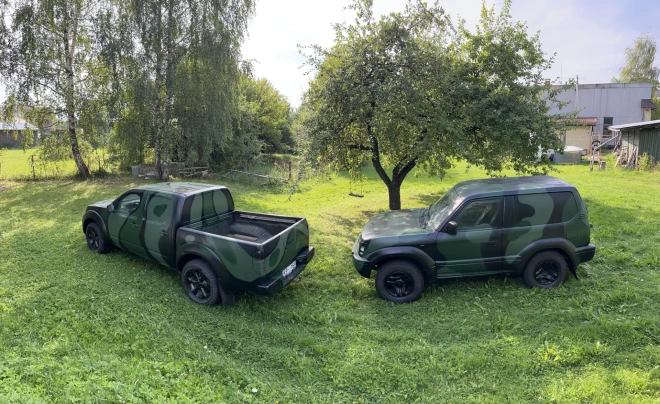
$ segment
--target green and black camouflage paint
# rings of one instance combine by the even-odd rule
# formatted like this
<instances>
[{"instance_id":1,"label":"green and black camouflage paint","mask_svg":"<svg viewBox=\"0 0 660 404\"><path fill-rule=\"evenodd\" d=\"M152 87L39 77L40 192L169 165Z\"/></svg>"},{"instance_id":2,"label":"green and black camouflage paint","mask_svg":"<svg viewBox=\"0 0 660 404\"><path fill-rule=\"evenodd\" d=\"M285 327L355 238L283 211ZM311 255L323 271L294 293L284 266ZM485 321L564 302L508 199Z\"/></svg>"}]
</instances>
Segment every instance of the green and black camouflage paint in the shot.
<instances>
[{"instance_id":1,"label":"green and black camouflage paint","mask_svg":"<svg viewBox=\"0 0 660 404\"><path fill-rule=\"evenodd\" d=\"M111 242L121 248L171 268L179 269L178 261L185 256L188 249L218 257L222 268L215 268L225 277L229 276L239 284L253 282L268 276L274 276L294 261L300 252L309 249L309 230L305 219L241 212L235 211L233 198L227 188L212 185L191 183L160 183L132 189L115 200L103 201L89 206L83 218L83 229L90 220L101 221L102 229ZM222 223L232 223L238 220L263 220L262 226L251 226L261 233L261 239L251 242L204 231ZM120 210L122 200L139 198L139 202L134 204L131 211ZM280 223L271 233L261 227L268 227L268 221ZM107 208L112 203L115 209L111 214Z\"/></svg>"},{"instance_id":2,"label":"green and black camouflage paint","mask_svg":"<svg viewBox=\"0 0 660 404\"><path fill-rule=\"evenodd\" d=\"M454 186L457 196L438 228L423 228L421 219L424 209L414 209L383 213L374 217L368 222L353 248L354 266L364 276L368 276L375 263L371 257L381 260L387 258L384 250L404 251L420 263L429 263L434 268L423 268L438 278L470 276L503 272L520 272L521 262L529 246L551 240L563 240L575 249L586 248L590 240L590 226L585 205L576 189L570 184L552 177L539 176L465 181ZM464 207L475 200L488 200L499 201L497 215L493 217L493 226L488 224L452 235L442 231L449 221L455 219ZM365 247L361 256L358 252L361 246Z\"/></svg>"}]
</instances>

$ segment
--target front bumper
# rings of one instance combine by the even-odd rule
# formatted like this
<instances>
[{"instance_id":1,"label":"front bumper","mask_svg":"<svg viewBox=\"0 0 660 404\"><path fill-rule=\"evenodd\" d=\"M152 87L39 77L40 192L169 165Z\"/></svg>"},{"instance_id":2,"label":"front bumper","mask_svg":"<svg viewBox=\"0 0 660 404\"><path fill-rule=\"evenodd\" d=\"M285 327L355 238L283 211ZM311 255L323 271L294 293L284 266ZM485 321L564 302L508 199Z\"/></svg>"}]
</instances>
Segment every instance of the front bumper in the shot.
<instances>
[{"instance_id":1,"label":"front bumper","mask_svg":"<svg viewBox=\"0 0 660 404\"><path fill-rule=\"evenodd\" d=\"M257 287L257 292L270 295L277 293L285 286L298 276L306 267L309 262L313 259L316 250L311 246L295 257L296 266L292 272L286 276L282 276L281 271L276 275L267 279L264 283L259 284Z\"/></svg>"},{"instance_id":2,"label":"front bumper","mask_svg":"<svg viewBox=\"0 0 660 404\"><path fill-rule=\"evenodd\" d=\"M360 256L359 251L360 241L358 237L353 247L352 252L353 264L357 271L360 275L366 278L370 278L374 265L368 260Z\"/></svg>"},{"instance_id":3,"label":"front bumper","mask_svg":"<svg viewBox=\"0 0 660 404\"><path fill-rule=\"evenodd\" d=\"M576 248L575 256L578 261L575 265L576 267L581 263L589 261L593 259L595 255L596 250L596 246L593 244L588 244L587 246L583 247Z\"/></svg>"}]
</instances>

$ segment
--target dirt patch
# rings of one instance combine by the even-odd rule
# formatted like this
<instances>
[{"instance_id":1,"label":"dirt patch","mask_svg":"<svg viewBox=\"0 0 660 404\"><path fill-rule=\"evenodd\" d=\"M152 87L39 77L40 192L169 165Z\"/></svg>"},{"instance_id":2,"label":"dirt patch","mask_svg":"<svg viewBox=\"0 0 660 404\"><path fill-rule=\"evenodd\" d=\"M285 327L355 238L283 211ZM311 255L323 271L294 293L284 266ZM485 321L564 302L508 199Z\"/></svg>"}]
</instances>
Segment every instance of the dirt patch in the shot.
<instances>
[{"instance_id":1,"label":"dirt patch","mask_svg":"<svg viewBox=\"0 0 660 404\"><path fill-rule=\"evenodd\" d=\"M0 185L0 192L4 191L5 190L9 188L7 187L6 187L1 184Z\"/></svg>"}]
</instances>

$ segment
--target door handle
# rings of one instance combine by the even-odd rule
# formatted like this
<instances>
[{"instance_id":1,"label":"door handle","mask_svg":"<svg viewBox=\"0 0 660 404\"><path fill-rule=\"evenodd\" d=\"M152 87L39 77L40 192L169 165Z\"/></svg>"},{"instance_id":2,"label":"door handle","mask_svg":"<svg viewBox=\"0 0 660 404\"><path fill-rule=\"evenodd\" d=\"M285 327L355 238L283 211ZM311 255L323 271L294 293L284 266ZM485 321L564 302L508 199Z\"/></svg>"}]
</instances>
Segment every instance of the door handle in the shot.
<instances>
[{"instance_id":1,"label":"door handle","mask_svg":"<svg viewBox=\"0 0 660 404\"><path fill-rule=\"evenodd\" d=\"M486 245L489 246L494 246L498 243L495 241L489 241L487 242L481 243Z\"/></svg>"},{"instance_id":2,"label":"door handle","mask_svg":"<svg viewBox=\"0 0 660 404\"><path fill-rule=\"evenodd\" d=\"M163 230L160 232L161 236L168 236L170 233L164 230Z\"/></svg>"},{"instance_id":3,"label":"door handle","mask_svg":"<svg viewBox=\"0 0 660 404\"><path fill-rule=\"evenodd\" d=\"M138 227L138 224L136 222L132 222L132 227Z\"/></svg>"}]
</instances>

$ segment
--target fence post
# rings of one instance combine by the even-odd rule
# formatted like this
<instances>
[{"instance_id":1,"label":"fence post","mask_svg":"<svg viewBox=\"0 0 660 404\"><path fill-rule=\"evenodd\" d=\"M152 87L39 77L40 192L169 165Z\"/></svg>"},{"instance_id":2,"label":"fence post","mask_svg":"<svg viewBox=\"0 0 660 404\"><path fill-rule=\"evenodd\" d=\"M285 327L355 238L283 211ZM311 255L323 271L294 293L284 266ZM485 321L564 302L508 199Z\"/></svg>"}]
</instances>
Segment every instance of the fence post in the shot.
<instances>
[{"instance_id":1,"label":"fence post","mask_svg":"<svg viewBox=\"0 0 660 404\"><path fill-rule=\"evenodd\" d=\"M290 182L292 178L292 163L290 159L288 162L288 178Z\"/></svg>"},{"instance_id":2,"label":"fence post","mask_svg":"<svg viewBox=\"0 0 660 404\"><path fill-rule=\"evenodd\" d=\"M2 164L0 161L0 175L2 171Z\"/></svg>"},{"instance_id":3,"label":"fence post","mask_svg":"<svg viewBox=\"0 0 660 404\"><path fill-rule=\"evenodd\" d=\"M33 175L33 179L36 179L35 166L34 159L34 155L35 154L31 155L31 167Z\"/></svg>"}]
</instances>

